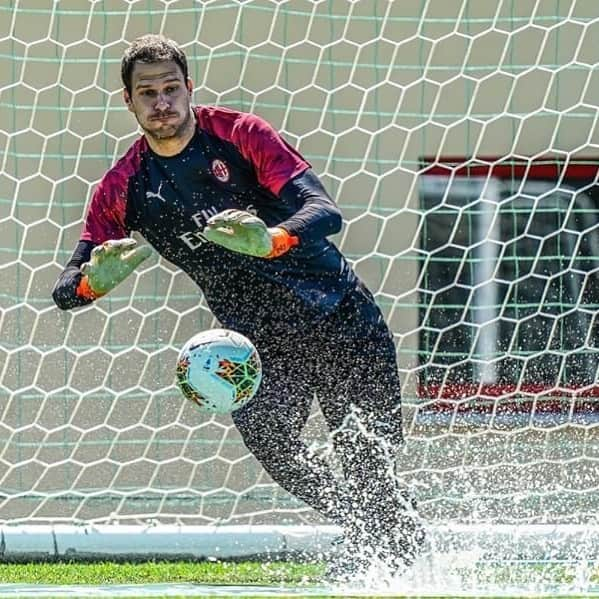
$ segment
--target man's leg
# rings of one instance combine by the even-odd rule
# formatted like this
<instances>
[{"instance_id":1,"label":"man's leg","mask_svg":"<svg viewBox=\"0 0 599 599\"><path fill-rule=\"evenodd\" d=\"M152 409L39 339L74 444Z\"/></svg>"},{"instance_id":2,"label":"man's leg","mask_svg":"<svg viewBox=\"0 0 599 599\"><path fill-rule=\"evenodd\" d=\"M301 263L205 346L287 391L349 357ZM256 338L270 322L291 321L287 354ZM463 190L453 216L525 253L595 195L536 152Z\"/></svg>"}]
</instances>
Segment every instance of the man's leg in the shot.
<instances>
[{"instance_id":1,"label":"man's leg","mask_svg":"<svg viewBox=\"0 0 599 599\"><path fill-rule=\"evenodd\" d=\"M355 509L347 527L355 537L365 536L397 555L405 563L412 561L423 541L423 531L415 516L414 505L405 489L400 488L395 471L396 457L403 440L402 433L400 382L393 339L369 293L357 292L355 297L347 303L333 320L328 330L323 329L328 341L326 372L322 372L319 398L322 411L332 432L333 443L343 465L344 473L353 496Z\"/></svg>"},{"instance_id":2,"label":"man's leg","mask_svg":"<svg viewBox=\"0 0 599 599\"><path fill-rule=\"evenodd\" d=\"M288 339L287 344L278 346L274 344L256 344L261 357L263 368L263 378L257 395L247 405L233 413L233 420L241 434L246 445L276 483L337 524L345 521L349 508L347 499L340 490L339 483L329 465L323 460L312 454L300 436L309 415L314 391L309 382L314 366L314 350L297 341L290 347Z\"/></svg>"},{"instance_id":3,"label":"man's leg","mask_svg":"<svg viewBox=\"0 0 599 599\"><path fill-rule=\"evenodd\" d=\"M327 376L328 389L319 395L322 412L331 430L331 435L335 450L339 457L352 494L359 499L356 512L371 532L387 530L397 524L398 514L398 505L401 501L395 470L396 457L402 443L402 430L399 381L394 353L382 351L380 345L386 341L381 339L379 344L357 339L351 342L345 341L346 345L330 351L329 356L335 352L339 363L330 364L335 374Z\"/></svg>"}]
</instances>

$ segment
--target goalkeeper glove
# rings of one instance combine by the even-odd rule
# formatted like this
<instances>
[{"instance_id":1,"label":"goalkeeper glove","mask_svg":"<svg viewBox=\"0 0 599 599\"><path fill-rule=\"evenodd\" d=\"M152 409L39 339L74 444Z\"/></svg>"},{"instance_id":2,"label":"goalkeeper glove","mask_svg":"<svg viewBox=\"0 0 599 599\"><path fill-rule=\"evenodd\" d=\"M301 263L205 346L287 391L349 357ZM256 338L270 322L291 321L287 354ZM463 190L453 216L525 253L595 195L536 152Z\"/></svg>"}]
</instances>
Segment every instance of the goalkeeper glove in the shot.
<instances>
[{"instance_id":1,"label":"goalkeeper glove","mask_svg":"<svg viewBox=\"0 0 599 599\"><path fill-rule=\"evenodd\" d=\"M210 218L202 234L205 238L230 250L255 257L272 258L278 257L299 244L299 238L291 234L281 227L268 227L260 217L244 211L233 209L228 209Z\"/></svg>"},{"instance_id":2,"label":"goalkeeper glove","mask_svg":"<svg viewBox=\"0 0 599 599\"><path fill-rule=\"evenodd\" d=\"M93 248L89 262L84 263L81 268L83 275L76 291L77 295L92 300L103 296L121 282L151 254L151 250L149 246L136 247L137 243L134 239L128 238L109 240Z\"/></svg>"}]
</instances>

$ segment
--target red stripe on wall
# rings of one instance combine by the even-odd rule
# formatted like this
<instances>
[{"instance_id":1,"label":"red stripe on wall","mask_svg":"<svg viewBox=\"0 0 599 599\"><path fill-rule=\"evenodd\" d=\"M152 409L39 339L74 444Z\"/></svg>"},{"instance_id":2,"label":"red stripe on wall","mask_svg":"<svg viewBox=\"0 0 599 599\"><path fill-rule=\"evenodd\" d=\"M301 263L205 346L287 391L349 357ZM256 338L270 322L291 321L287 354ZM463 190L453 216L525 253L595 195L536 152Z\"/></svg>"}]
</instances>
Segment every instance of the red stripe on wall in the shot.
<instances>
[{"instance_id":1,"label":"red stripe on wall","mask_svg":"<svg viewBox=\"0 0 599 599\"><path fill-rule=\"evenodd\" d=\"M537 159L482 157L471 158L459 157L424 157L420 160L422 167L421 174L443 176L491 176L502 179L512 179L517 178L557 180L561 178L571 180L594 180L598 178L599 168L599 158L594 157L564 162L549 158Z\"/></svg>"}]
</instances>

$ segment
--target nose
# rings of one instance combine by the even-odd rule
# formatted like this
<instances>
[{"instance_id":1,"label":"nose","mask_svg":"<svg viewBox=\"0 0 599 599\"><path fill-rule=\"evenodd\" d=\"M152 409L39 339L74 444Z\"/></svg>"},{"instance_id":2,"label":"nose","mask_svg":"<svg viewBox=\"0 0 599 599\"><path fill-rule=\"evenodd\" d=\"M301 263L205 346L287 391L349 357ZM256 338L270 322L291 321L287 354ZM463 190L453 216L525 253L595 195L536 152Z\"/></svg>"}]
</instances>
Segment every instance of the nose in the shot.
<instances>
[{"instance_id":1,"label":"nose","mask_svg":"<svg viewBox=\"0 0 599 599\"><path fill-rule=\"evenodd\" d=\"M169 110L170 106L170 104L167 99L167 97L163 94L159 94L157 101L155 105L155 109L160 112L164 112Z\"/></svg>"}]
</instances>

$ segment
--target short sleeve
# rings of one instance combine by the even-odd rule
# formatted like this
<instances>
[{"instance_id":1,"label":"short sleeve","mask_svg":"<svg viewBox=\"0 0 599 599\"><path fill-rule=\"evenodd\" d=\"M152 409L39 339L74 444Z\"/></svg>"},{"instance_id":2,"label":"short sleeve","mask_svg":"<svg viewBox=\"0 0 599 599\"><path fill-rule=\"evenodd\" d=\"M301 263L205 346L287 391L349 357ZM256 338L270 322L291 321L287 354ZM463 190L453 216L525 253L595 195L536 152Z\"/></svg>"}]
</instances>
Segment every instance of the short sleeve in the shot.
<instances>
[{"instance_id":1,"label":"short sleeve","mask_svg":"<svg viewBox=\"0 0 599 599\"><path fill-rule=\"evenodd\" d=\"M299 174L310 168L310 164L303 158L297 150L287 143L277 131L267 122L256 115L246 114L243 118L238 120L232 132L232 139L246 159L254 166L259 183L277 196L284 185Z\"/></svg>"},{"instance_id":2,"label":"short sleeve","mask_svg":"<svg viewBox=\"0 0 599 599\"><path fill-rule=\"evenodd\" d=\"M127 152L105 175L93 193L87 212L80 240L99 244L110 239L119 239L129 236L130 232L126 222L127 205L130 180L139 173L143 153L148 149L145 138L141 137L131 146Z\"/></svg>"},{"instance_id":3,"label":"short sleeve","mask_svg":"<svg viewBox=\"0 0 599 599\"><path fill-rule=\"evenodd\" d=\"M109 171L102 180L94 192L88 208L80 240L89 241L95 244L99 244L110 239L119 239L129 236L125 223L126 201L127 191L121 180L113 171Z\"/></svg>"},{"instance_id":4,"label":"short sleeve","mask_svg":"<svg viewBox=\"0 0 599 599\"><path fill-rule=\"evenodd\" d=\"M223 140L232 144L251 165L255 171L259 184L278 197L281 190L287 182L309 169L311 165L304 159L298 151L285 141L279 133L266 121L258 116L221 107L205 106L196 106L195 111L198 124L201 128Z\"/></svg>"}]
</instances>

